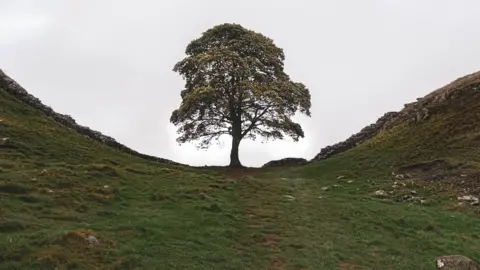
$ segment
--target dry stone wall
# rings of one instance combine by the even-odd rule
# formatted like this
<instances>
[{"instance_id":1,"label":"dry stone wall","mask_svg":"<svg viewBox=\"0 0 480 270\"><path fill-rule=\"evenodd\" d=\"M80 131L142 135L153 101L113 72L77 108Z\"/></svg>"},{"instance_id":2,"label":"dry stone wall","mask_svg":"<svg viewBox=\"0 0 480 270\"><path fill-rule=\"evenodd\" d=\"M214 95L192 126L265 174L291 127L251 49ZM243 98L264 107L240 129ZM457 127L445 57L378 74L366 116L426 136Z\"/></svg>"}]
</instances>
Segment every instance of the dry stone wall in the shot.
<instances>
[{"instance_id":1,"label":"dry stone wall","mask_svg":"<svg viewBox=\"0 0 480 270\"><path fill-rule=\"evenodd\" d=\"M15 81L8 76L0 69L0 87L19 100L28 105L44 113L47 117L51 117L57 122L64 126L74 130L80 134L97 141L128 154L156 162L187 166L186 165L169 160L140 153L118 142L113 138L84 126L77 124L75 120L71 116L58 113L51 108L45 105L37 98L30 94L21 86Z\"/></svg>"},{"instance_id":2,"label":"dry stone wall","mask_svg":"<svg viewBox=\"0 0 480 270\"><path fill-rule=\"evenodd\" d=\"M351 149L368 140L372 138L376 135L383 129L385 125L394 120L399 114L398 112L388 112L381 117L374 123L364 128L359 132L353 135L344 141L325 147L320 150L320 153L315 156L312 161L317 161L326 159L332 156Z\"/></svg>"}]
</instances>

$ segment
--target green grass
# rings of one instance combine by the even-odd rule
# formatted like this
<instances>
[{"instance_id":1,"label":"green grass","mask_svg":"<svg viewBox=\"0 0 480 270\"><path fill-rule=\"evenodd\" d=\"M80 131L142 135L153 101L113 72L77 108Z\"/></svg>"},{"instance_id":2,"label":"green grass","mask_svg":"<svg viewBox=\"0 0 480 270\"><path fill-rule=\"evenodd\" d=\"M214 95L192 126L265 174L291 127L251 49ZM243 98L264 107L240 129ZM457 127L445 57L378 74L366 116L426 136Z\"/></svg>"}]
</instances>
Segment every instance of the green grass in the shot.
<instances>
[{"instance_id":1,"label":"green grass","mask_svg":"<svg viewBox=\"0 0 480 270\"><path fill-rule=\"evenodd\" d=\"M17 101L0 89L0 137L10 137L13 147L0 149L0 269L434 269L434 257L449 254L462 254L480 260L480 220L473 206L458 210L449 209L457 203L448 192L434 192L430 184L422 180L408 182L406 186L383 198L373 197L372 192L382 189L390 192L393 181L391 173L403 166L436 159L473 164L470 170L476 171L480 162L479 149L474 147L478 141L478 127L472 124L479 111L475 102L469 105L470 110L452 106L428 121L410 126L399 126L354 149L322 162L292 169L251 169L239 171L218 168L198 169L156 163L129 156L81 136ZM413 189L427 200L428 204L394 201ZM99 240L99 244L88 244L85 239L89 234ZM453 169L450 174L461 173Z\"/></svg>"}]
</instances>

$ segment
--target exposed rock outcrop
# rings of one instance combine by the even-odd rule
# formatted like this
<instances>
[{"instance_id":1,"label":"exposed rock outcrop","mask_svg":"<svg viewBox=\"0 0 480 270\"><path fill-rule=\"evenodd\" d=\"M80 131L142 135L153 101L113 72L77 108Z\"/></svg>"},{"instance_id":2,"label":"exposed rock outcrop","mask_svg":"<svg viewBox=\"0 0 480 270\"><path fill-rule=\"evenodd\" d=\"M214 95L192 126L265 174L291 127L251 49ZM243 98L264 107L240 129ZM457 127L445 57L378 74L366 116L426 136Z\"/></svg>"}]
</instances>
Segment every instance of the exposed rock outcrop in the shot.
<instances>
[{"instance_id":1,"label":"exposed rock outcrop","mask_svg":"<svg viewBox=\"0 0 480 270\"><path fill-rule=\"evenodd\" d=\"M283 158L285 159L275 160L271 161L263 165L262 167L272 167L291 166L298 166L303 165L307 163L307 160L303 158Z\"/></svg>"},{"instance_id":2,"label":"exposed rock outcrop","mask_svg":"<svg viewBox=\"0 0 480 270\"><path fill-rule=\"evenodd\" d=\"M416 102L409 103L404 105L404 109L400 110L398 117L393 121L384 127L389 128L396 125L404 123L408 124L421 122L427 119L441 110L442 106L469 96L471 96L470 93L480 92L480 72L476 72L460 78L459 78L443 87L440 88L434 91L422 98L418 98Z\"/></svg>"},{"instance_id":3,"label":"exposed rock outcrop","mask_svg":"<svg viewBox=\"0 0 480 270\"><path fill-rule=\"evenodd\" d=\"M28 105L44 113L47 117L51 117L57 122L65 126L74 130L80 134L114 148L131 155L154 161L164 163L187 166L170 160L143 154L136 151L118 142L114 138L104 135L99 132L78 124L76 122L71 116L58 113L51 108L45 105L37 98L30 94L21 86L15 81L8 76L0 69L0 87L19 100Z\"/></svg>"}]
</instances>

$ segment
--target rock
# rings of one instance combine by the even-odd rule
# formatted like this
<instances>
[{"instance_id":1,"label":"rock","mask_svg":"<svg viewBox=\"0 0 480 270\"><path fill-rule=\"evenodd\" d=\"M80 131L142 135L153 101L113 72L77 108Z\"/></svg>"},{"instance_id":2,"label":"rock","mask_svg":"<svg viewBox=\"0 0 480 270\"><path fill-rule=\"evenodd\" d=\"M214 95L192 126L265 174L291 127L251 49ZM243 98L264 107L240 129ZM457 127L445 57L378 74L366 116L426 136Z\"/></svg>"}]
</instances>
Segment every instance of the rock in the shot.
<instances>
[{"instance_id":1,"label":"rock","mask_svg":"<svg viewBox=\"0 0 480 270\"><path fill-rule=\"evenodd\" d=\"M480 204L480 203L477 199L477 201L474 201L470 203L470 205L475 206L479 206Z\"/></svg>"},{"instance_id":2,"label":"rock","mask_svg":"<svg viewBox=\"0 0 480 270\"><path fill-rule=\"evenodd\" d=\"M303 158L285 158L283 159L270 161L263 165L262 167L272 167L291 166L298 166L305 165L307 162L307 160Z\"/></svg>"},{"instance_id":3,"label":"rock","mask_svg":"<svg viewBox=\"0 0 480 270\"><path fill-rule=\"evenodd\" d=\"M94 236L93 235L89 235L86 239L87 242L91 245L99 245L100 243L98 239Z\"/></svg>"},{"instance_id":4,"label":"rock","mask_svg":"<svg viewBox=\"0 0 480 270\"><path fill-rule=\"evenodd\" d=\"M341 175L343 176L338 176L337 179L338 180L345 178L345 176Z\"/></svg>"},{"instance_id":5,"label":"rock","mask_svg":"<svg viewBox=\"0 0 480 270\"><path fill-rule=\"evenodd\" d=\"M417 191L413 190L409 193L411 193L413 195L417 194Z\"/></svg>"},{"instance_id":6,"label":"rock","mask_svg":"<svg viewBox=\"0 0 480 270\"><path fill-rule=\"evenodd\" d=\"M436 262L436 265L437 269L448 270L480 270L480 265L475 261L467 257L460 255L449 255L447 256L442 256L437 258L435 262Z\"/></svg>"},{"instance_id":7,"label":"rock","mask_svg":"<svg viewBox=\"0 0 480 270\"><path fill-rule=\"evenodd\" d=\"M325 187L327 186L320 188L324 191L326 191L330 188L329 187Z\"/></svg>"},{"instance_id":8,"label":"rock","mask_svg":"<svg viewBox=\"0 0 480 270\"><path fill-rule=\"evenodd\" d=\"M386 191L382 190L378 190L374 192L374 195L380 197L386 197L388 195Z\"/></svg>"},{"instance_id":9,"label":"rock","mask_svg":"<svg viewBox=\"0 0 480 270\"><path fill-rule=\"evenodd\" d=\"M459 199L457 200L462 201L473 202L477 201L478 203L479 199L477 197L470 195L465 195L457 198Z\"/></svg>"},{"instance_id":10,"label":"rock","mask_svg":"<svg viewBox=\"0 0 480 270\"><path fill-rule=\"evenodd\" d=\"M402 202L410 201L414 199L414 197L410 195L405 195L403 196L397 201Z\"/></svg>"},{"instance_id":11,"label":"rock","mask_svg":"<svg viewBox=\"0 0 480 270\"><path fill-rule=\"evenodd\" d=\"M283 196L289 200L295 200L295 197L294 197L290 195L285 195Z\"/></svg>"},{"instance_id":12,"label":"rock","mask_svg":"<svg viewBox=\"0 0 480 270\"><path fill-rule=\"evenodd\" d=\"M348 184L355 182L352 180L348 180L347 183L350 183Z\"/></svg>"},{"instance_id":13,"label":"rock","mask_svg":"<svg viewBox=\"0 0 480 270\"><path fill-rule=\"evenodd\" d=\"M11 140L10 142L10 138L6 137L2 138L0 140L0 148L5 148L9 146L10 146Z\"/></svg>"},{"instance_id":14,"label":"rock","mask_svg":"<svg viewBox=\"0 0 480 270\"><path fill-rule=\"evenodd\" d=\"M395 179L400 180L404 179L405 178L403 174L397 174L399 175L395 175Z\"/></svg>"},{"instance_id":15,"label":"rock","mask_svg":"<svg viewBox=\"0 0 480 270\"><path fill-rule=\"evenodd\" d=\"M339 188L341 186L337 184L334 184L333 187L335 188Z\"/></svg>"}]
</instances>

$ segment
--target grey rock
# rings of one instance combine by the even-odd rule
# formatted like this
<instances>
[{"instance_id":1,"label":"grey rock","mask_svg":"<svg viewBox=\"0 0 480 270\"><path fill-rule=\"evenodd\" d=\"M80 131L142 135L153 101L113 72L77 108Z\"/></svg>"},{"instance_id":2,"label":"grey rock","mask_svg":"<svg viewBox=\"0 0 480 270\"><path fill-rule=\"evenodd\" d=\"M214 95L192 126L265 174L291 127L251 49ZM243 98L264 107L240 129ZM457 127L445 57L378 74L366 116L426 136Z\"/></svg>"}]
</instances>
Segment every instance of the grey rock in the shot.
<instances>
[{"instance_id":1,"label":"grey rock","mask_svg":"<svg viewBox=\"0 0 480 270\"><path fill-rule=\"evenodd\" d=\"M10 146L11 141L10 138L6 137L4 138L0 138L0 148L4 148Z\"/></svg>"},{"instance_id":2,"label":"grey rock","mask_svg":"<svg viewBox=\"0 0 480 270\"><path fill-rule=\"evenodd\" d=\"M95 236L91 235L89 235L86 239L87 242L91 245L99 245L100 243L100 242Z\"/></svg>"},{"instance_id":3,"label":"grey rock","mask_svg":"<svg viewBox=\"0 0 480 270\"><path fill-rule=\"evenodd\" d=\"M384 197L388 196L387 192L383 190L378 190L374 192L374 195L378 197Z\"/></svg>"},{"instance_id":4,"label":"grey rock","mask_svg":"<svg viewBox=\"0 0 480 270\"><path fill-rule=\"evenodd\" d=\"M478 202L479 200L480 199L476 197L471 195L466 195L456 198L460 201L474 202Z\"/></svg>"},{"instance_id":5,"label":"grey rock","mask_svg":"<svg viewBox=\"0 0 480 270\"><path fill-rule=\"evenodd\" d=\"M479 263L467 257L460 255L448 255L446 256L442 256L437 258L435 261L437 269L446 270L480 270L480 266Z\"/></svg>"}]
</instances>

